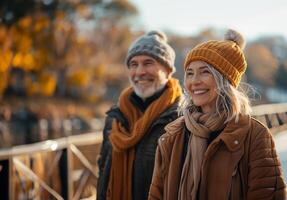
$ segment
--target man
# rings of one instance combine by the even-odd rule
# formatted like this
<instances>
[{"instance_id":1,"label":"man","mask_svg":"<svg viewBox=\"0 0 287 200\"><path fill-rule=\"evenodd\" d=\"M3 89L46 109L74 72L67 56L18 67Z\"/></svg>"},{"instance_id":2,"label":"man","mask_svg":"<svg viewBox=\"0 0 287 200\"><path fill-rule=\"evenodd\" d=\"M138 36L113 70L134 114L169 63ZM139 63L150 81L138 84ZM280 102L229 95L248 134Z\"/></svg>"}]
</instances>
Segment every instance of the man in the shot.
<instances>
[{"instance_id":1,"label":"man","mask_svg":"<svg viewBox=\"0 0 287 200\"><path fill-rule=\"evenodd\" d=\"M177 111L178 105L182 91L178 81L171 76L175 71L174 63L175 57L175 52L167 42L167 38L163 33L156 31L152 31L136 40L129 49L126 59L126 64L128 68L128 74L131 86L123 91L119 98L118 105L113 107L107 112L107 116L103 133L103 142L99 160L99 176L97 194L98 200L147 200L148 194L153 172L155 152L158 138L163 134L165 125L177 118Z\"/></svg>"}]
</instances>

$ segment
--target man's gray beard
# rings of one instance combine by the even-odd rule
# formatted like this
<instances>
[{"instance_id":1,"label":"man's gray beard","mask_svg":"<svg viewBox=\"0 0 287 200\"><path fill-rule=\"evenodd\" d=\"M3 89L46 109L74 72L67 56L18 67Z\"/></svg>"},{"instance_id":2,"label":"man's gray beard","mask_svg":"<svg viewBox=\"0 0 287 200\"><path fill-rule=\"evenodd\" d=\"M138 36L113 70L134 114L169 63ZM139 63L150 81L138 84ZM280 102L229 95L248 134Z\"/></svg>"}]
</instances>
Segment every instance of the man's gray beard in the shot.
<instances>
[{"instance_id":1,"label":"man's gray beard","mask_svg":"<svg viewBox=\"0 0 287 200\"><path fill-rule=\"evenodd\" d=\"M129 79L130 83L133 88L135 93L136 93L136 95L143 99L145 99L152 96L157 92L164 88L164 87L166 84L168 80L167 78L164 82L163 80L162 83L158 85L158 84L153 85L147 89L143 92L139 89L137 87L129 77Z\"/></svg>"}]
</instances>

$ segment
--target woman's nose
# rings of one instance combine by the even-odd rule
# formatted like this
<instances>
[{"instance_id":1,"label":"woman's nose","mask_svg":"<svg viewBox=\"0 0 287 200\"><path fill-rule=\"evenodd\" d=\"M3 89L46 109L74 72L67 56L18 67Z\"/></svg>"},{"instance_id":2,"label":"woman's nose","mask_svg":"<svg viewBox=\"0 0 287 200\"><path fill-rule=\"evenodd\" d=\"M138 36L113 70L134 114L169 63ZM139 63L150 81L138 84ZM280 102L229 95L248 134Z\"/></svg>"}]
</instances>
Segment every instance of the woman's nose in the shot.
<instances>
[{"instance_id":1,"label":"woman's nose","mask_svg":"<svg viewBox=\"0 0 287 200\"><path fill-rule=\"evenodd\" d=\"M191 79L191 83L193 84L200 83L201 80L199 75L198 74L194 74L192 78Z\"/></svg>"}]
</instances>

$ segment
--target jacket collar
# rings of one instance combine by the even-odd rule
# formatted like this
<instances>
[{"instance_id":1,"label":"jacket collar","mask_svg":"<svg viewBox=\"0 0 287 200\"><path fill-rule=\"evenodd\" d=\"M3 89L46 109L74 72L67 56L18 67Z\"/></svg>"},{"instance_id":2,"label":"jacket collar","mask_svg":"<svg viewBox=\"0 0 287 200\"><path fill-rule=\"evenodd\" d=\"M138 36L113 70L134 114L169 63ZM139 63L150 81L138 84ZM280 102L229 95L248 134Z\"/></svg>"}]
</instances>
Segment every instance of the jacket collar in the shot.
<instances>
[{"instance_id":1,"label":"jacket collar","mask_svg":"<svg viewBox=\"0 0 287 200\"><path fill-rule=\"evenodd\" d=\"M239 118L238 122L235 122L235 120L233 120L227 123L227 125L224 129L222 133L220 134L216 140L222 140L230 151L236 151L240 149L243 144L248 133L251 122L251 119L249 115L240 115Z\"/></svg>"},{"instance_id":2,"label":"jacket collar","mask_svg":"<svg viewBox=\"0 0 287 200\"><path fill-rule=\"evenodd\" d=\"M214 140L215 143L221 140L224 142L229 151L233 152L239 150L242 146L248 133L250 125L251 125L251 117L248 115L240 115L239 118L238 122L235 122L235 120L228 122L222 133ZM176 120L169 124L165 127L166 132L169 133L179 132L183 129L184 125L184 116L180 117Z\"/></svg>"},{"instance_id":3,"label":"jacket collar","mask_svg":"<svg viewBox=\"0 0 287 200\"><path fill-rule=\"evenodd\" d=\"M151 96L147 98L144 100L140 97L133 91L130 96L129 99L133 104L135 106L139 109L142 111L140 112L145 112L145 111L150 105L152 103L162 95L167 88L166 84L164 87Z\"/></svg>"}]
</instances>

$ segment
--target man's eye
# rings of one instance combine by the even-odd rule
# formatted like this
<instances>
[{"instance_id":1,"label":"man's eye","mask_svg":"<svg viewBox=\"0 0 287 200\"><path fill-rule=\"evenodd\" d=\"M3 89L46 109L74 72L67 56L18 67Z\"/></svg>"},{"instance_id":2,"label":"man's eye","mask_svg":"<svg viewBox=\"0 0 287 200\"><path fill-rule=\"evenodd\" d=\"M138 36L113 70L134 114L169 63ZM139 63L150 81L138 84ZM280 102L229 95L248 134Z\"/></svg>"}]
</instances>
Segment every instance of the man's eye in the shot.
<instances>
[{"instance_id":1,"label":"man's eye","mask_svg":"<svg viewBox=\"0 0 287 200\"><path fill-rule=\"evenodd\" d=\"M135 64L130 64L129 67L132 68L136 68L138 66Z\"/></svg>"}]
</instances>

